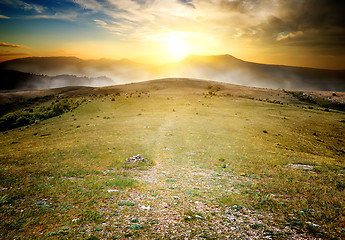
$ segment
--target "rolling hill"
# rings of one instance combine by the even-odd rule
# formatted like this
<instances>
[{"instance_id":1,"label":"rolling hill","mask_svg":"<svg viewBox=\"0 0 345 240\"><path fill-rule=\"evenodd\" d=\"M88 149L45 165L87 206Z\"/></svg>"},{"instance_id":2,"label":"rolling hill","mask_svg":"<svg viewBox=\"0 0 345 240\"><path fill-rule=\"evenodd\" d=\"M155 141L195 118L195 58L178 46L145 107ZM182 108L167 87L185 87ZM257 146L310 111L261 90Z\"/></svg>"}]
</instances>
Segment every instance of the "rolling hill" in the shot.
<instances>
[{"instance_id":1,"label":"rolling hill","mask_svg":"<svg viewBox=\"0 0 345 240\"><path fill-rule=\"evenodd\" d=\"M337 239L345 239L344 225L345 121L344 112L327 108L321 104L345 102L345 92L329 92L293 91L248 87L219 82L180 78L176 79L164 79L98 88L81 86L29 91L9 91L0 93L0 187L0 231L4 239L173 239ZM139 154L148 162L127 163L126 159Z\"/></svg>"},{"instance_id":2,"label":"rolling hill","mask_svg":"<svg viewBox=\"0 0 345 240\"><path fill-rule=\"evenodd\" d=\"M275 65L263 64L248 62L238 59L230 55L204 56L198 56L192 55L179 62L165 65L159 68L158 71L163 77L172 77L177 74L181 77L197 78L202 79L208 79L223 82L255 87L282 89L298 90L345 91L345 70L331 70Z\"/></svg>"},{"instance_id":3,"label":"rolling hill","mask_svg":"<svg viewBox=\"0 0 345 240\"><path fill-rule=\"evenodd\" d=\"M101 76L105 76L113 80L108 85L142 81L159 78L169 78L176 77L206 79L214 81L237 84L247 86L267 88L296 90L341 91L345 91L345 70L330 70L274 65L254 63L241 60L229 55L201 56L191 55L179 62L166 64L161 66L154 67L136 63L126 59L118 60L101 59L99 60L84 60L73 57L47 57L41 58L35 57L16 59L0 63L0 70L10 70L41 75L42 74L51 76L62 75L74 75L80 77L84 77L95 78ZM11 86L7 83L12 80L0 73L0 78L3 86ZM81 82L75 83L77 85L91 86L89 81ZM65 83L62 80L60 86L74 84L71 82ZM37 83L38 88L44 88L46 85L40 87Z\"/></svg>"},{"instance_id":4,"label":"rolling hill","mask_svg":"<svg viewBox=\"0 0 345 240\"><path fill-rule=\"evenodd\" d=\"M106 85L110 85L147 80L149 79L147 70L144 70L144 66L130 61L126 59L118 60L98 59L100 60L84 60L74 57L31 57L27 58L16 59L0 63L0 70L11 70L40 75L56 76L59 75L70 75L80 77L99 78L97 77L106 76L102 78L111 78L112 81ZM92 86L88 80L83 83L81 82L75 85ZM9 81L4 76L0 75L1 82ZM69 84L64 86L70 86ZM102 84L97 85L101 86Z\"/></svg>"},{"instance_id":5,"label":"rolling hill","mask_svg":"<svg viewBox=\"0 0 345 240\"><path fill-rule=\"evenodd\" d=\"M6 90L17 89L26 90L39 89L56 88L68 86L86 86L97 87L113 85L114 83L111 79L104 76L100 77L78 77L74 75L70 75L66 74L54 76L40 75L31 73L27 73L14 70L0 70L0 90Z\"/></svg>"}]
</instances>

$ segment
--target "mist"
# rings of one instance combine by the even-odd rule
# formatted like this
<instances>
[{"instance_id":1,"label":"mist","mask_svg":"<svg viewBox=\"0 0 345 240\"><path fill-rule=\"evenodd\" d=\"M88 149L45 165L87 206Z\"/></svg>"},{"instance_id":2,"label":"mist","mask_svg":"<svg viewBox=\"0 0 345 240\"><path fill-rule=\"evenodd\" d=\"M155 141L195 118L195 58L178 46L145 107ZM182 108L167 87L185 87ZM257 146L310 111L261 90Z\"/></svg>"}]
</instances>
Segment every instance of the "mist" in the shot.
<instances>
[{"instance_id":1,"label":"mist","mask_svg":"<svg viewBox=\"0 0 345 240\"><path fill-rule=\"evenodd\" d=\"M246 86L253 87L277 89L300 90L337 91L345 91L345 70L329 70L295 67L262 64L246 62L228 55L220 55L218 56L190 56L179 62L154 67L136 63L126 59L118 60L101 59L99 60L83 60L72 57L62 57L28 58L11 60L0 64L1 89L39 89L54 88L68 86L82 86L99 87L122 84L137 82L161 78L191 78L209 80Z\"/></svg>"}]
</instances>

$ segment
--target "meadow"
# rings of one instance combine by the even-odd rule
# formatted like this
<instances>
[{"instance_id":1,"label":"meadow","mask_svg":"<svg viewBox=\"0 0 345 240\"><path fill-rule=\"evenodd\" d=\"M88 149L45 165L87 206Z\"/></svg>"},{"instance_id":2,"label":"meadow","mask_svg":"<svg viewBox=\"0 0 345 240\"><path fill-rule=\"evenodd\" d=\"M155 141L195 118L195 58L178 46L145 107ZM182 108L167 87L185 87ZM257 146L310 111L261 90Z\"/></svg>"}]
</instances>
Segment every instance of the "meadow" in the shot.
<instances>
[{"instance_id":1,"label":"meadow","mask_svg":"<svg viewBox=\"0 0 345 240\"><path fill-rule=\"evenodd\" d=\"M345 116L341 100L345 98L344 94L327 92L308 93L308 101L301 97L306 95L283 90L259 89L214 82L183 79L169 79L101 88L66 88L37 93L1 93L1 100L6 103L1 116L0 153L0 235L2 239L241 239L345 239L345 144ZM139 154L150 161L126 164L126 159ZM329 97L333 97L337 102L324 102ZM16 121L21 116L27 120Z\"/></svg>"}]
</instances>

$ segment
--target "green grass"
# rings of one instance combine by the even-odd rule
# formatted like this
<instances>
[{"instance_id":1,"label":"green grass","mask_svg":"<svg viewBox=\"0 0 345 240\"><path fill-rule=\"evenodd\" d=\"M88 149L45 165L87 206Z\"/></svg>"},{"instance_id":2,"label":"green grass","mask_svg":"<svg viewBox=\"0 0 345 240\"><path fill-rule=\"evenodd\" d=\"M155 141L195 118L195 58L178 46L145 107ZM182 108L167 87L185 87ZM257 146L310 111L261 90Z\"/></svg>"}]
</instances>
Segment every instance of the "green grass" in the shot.
<instances>
[{"instance_id":1,"label":"green grass","mask_svg":"<svg viewBox=\"0 0 345 240\"><path fill-rule=\"evenodd\" d=\"M72 99L65 99L61 100L57 98L55 101L51 101L51 105L44 104L40 107L35 106L19 109L20 110L10 112L1 116L0 121L0 131L3 131L19 127L25 126L36 123L43 120L61 115L66 112L72 111L79 106L83 102L78 100Z\"/></svg>"},{"instance_id":2,"label":"green grass","mask_svg":"<svg viewBox=\"0 0 345 240\"><path fill-rule=\"evenodd\" d=\"M227 94L223 88L212 87L152 90L149 97L144 94L137 98L138 92L143 91L140 86L124 88L120 96L108 90L109 95L73 97L73 102L84 102L72 111L65 111L60 115L0 133L1 152L0 171L0 233L4 238L41 239L53 238L108 239L129 236L146 239L150 236L165 238L175 236L208 238L221 238L225 236L250 237L250 233L260 236L268 235L278 238L288 238L293 235L302 236L341 239L345 237L344 165L344 113L335 111L326 112L315 109L304 109L290 102L288 95L281 91L279 97L268 91L268 98L285 103L278 104ZM35 106L16 107L13 113L7 111L7 115L26 112L25 108L46 109L52 103L50 99ZM132 164L124 162L128 157L139 154L150 162ZM288 164L303 164L313 166L311 170L292 168ZM230 226L234 228L217 232L216 227ZM229 220L223 216L230 216L227 212L240 221ZM171 221L176 221L173 225L164 218L166 213ZM139 224L133 224L132 219L137 219ZM291 232L285 230L286 226Z\"/></svg>"}]
</instances>

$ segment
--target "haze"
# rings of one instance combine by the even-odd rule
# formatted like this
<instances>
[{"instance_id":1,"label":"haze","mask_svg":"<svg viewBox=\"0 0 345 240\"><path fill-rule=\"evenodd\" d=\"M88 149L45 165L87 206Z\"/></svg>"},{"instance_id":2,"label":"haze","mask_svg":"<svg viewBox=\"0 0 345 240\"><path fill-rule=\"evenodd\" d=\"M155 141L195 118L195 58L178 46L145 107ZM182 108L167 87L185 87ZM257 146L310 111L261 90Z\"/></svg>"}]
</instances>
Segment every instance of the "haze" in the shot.
<instances>
[{"instance_id":1,"label":"haze","mask_svg":"<svg viewBox=\"0 0 345 240\"><path fill-rule=\"evenodd\" d=\"M290 1L278 0L272 1L242 0L163 0L74 0L54 1L2 0L0 4L0 61L23 57L38 56L73 56L83 59L98 59L102 58L117 59L127 58L144 64L157 65L178 61L191 54L206 55L230 54L240 59L252 62L331 69L345 69L345 14L345 2L334 0L294 0Z\"/></svg>"}]
</instances>

